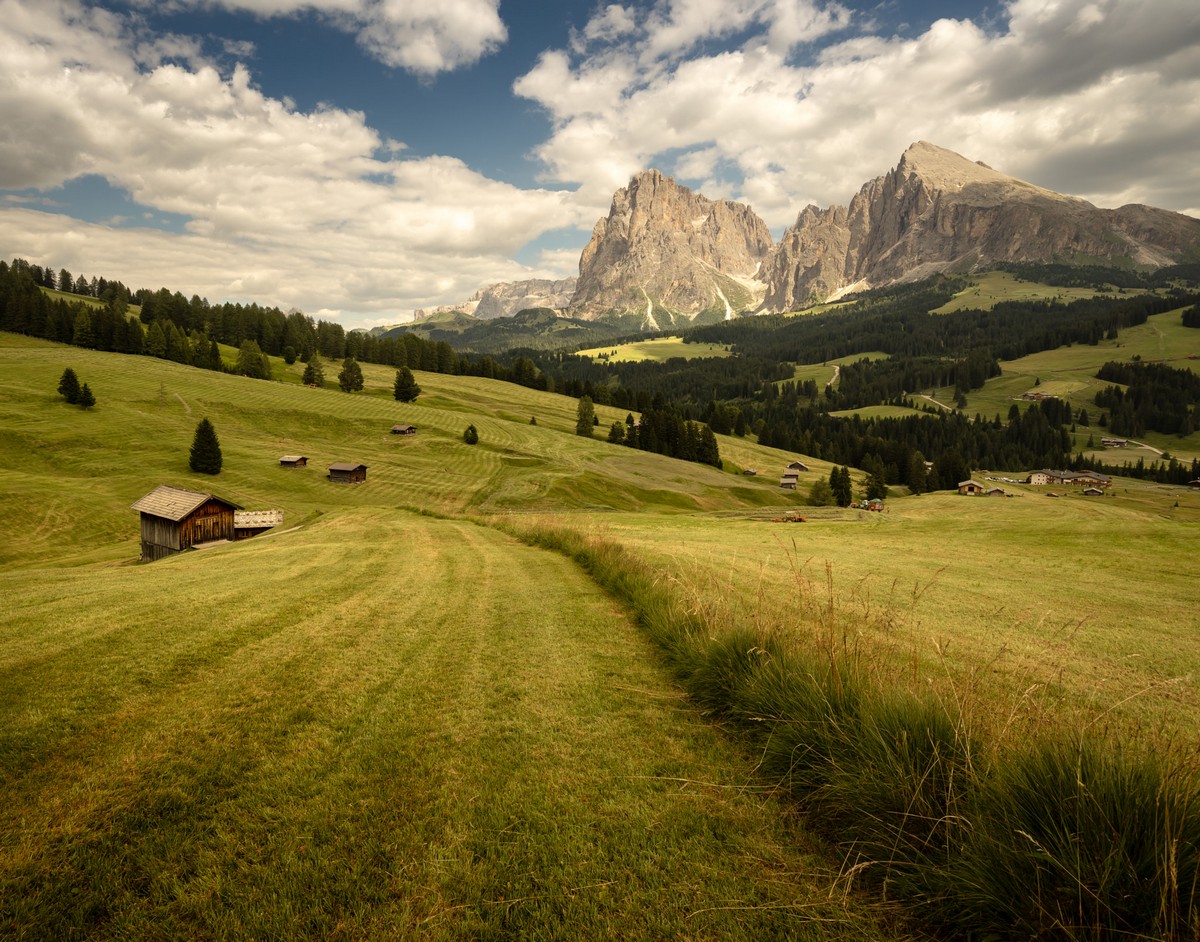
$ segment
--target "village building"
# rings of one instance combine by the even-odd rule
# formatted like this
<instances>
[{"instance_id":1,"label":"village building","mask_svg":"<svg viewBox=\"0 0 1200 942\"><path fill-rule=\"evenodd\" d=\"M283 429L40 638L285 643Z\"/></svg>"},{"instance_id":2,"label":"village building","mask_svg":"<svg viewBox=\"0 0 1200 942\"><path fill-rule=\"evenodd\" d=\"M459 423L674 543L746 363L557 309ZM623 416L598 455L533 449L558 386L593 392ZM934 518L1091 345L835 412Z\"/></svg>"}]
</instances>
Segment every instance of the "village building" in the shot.
<instances>
[{"instance_id":1,"label":"village building","mask_svg":"<svg viewBox=\"0 0 1200 942\"><path fill-rule=\"evenodd\" d=\"M796 489L798 482L798 472L793 470L787 470L781 475L780 487L788 489Z\"/></svg>"},{"instance_id":2,"label":"village building","mask_svg":"<svg viewBox=\"0 0 1200 942\"><path fill-rule=\"evenodd\" d=\"M1112 485L1111 476L1088 470L1076 472L1071 471L1042 469L1038 471L1031 472L1026 483L1033 485L1060 484L1080 486L1090 486L1106 488Z\"/></svg>"},{"instance_id":3,"label":"village building","mask_svg":"<svg viewBox=\"0 0 1200 942\"><path fill-rule=\"evenodd\" d=\"M987 489L984 493L985 496L994 497L1006 497L1007 495L1003 488L997 486Z\"/></svg>"},{"instance_id":4,"label":"village building","mask_svg":"<svg viewBox=\"0 0 1200 942\"><path fill-rule=\"evenodd\" d=\"M1128 440L1117 438L1101 438L1102 447L1123 448L1128 446Z\"/></svg>"},{"instance_id":5,"label":"village building","mask_svg":"<svg viewBox=\"0 0 1200 942\"><path fill-rule=\"evenodd\" d=\"M409 435L413 435L417 432L417 427L409 424L397 424L392 426L391 430L391 434Z\"/></svg>"},{"instance_id":6,"label":"village building","mask_svg":"<svg viewBox=\"0 0 1200 942\"><path fill-rule=\"evenodd\" d=\"M1200 479L1196 479L1188 482L1187 486L1193 488L1200 488Z\"/></svg>"},{"instance_id":7,"label":"village building","mask_svg":"<svg viewBox=\"0 0 1200 942\"><path fill-rule=\"evenodd\" d=\"M808 472L810 470L808 466L802 462L796 460L786 465L789 470Z\"/></svg>"},{"instance_id":8,"label":"village building","mask_svg":"<svg viewBox=\"0 0 1200 942\"><path fill-rule=\"evenodd\" d=\"M286 455L280 457L279 462L282 467L295 468L307 467L307 456Z\"/></svg>"},{"instance_id":9,"label":"village building","mask_svg":"<svg viewBox=\"0 0 1200 942\"><path fill-rule=\"evenodd\" d=\"M166 485L161 485L131 505L131 509L139 511L141 526L141 560L151 561L207 543L233 540L235 536L235 513L241 506L212 494Z\"/></svg>"},{"instance_id":10,"label":"village building","mask_svg":"<svg viewBox=\"0 0 1200 942\"><path fill-rule=\"evenodd\" d=\"M982 485L972 480L959 482L958 487L958 493L973 496L977 496L983 493L984 489Z\"/></svg>"},{"instance_id":11,"label":"village building","mask_svg":"<svg viewBox=\"0 0 1200 942\"><path fill-rule=\"evenodd\" d=\"M1086 496L1103 496L1104 492L1101 488L1090 486L1084 489L1082 493Z\"/></svg>"},{"instance_id":12,"label":"village building","mask_svg":"<svg viewBox=\"0 0 1200 942\"><path fill-rule=\"evenodd\" d=\"M367 466L361 463L337 462L329 466L328 477L330 481L342 483L365 483Z\"/></svg>"},{"instance_id":13,"label":"village building","mask_svg":"<svg viewBox=\"0 0 1200 942\"><path fill-rule=\"evenodd\" d=\"M284 518L284 512L280 510L246 511L239 510L234 513L235 540L242 540L257 536L281 524Z\"/></svg>"}]
</instances>

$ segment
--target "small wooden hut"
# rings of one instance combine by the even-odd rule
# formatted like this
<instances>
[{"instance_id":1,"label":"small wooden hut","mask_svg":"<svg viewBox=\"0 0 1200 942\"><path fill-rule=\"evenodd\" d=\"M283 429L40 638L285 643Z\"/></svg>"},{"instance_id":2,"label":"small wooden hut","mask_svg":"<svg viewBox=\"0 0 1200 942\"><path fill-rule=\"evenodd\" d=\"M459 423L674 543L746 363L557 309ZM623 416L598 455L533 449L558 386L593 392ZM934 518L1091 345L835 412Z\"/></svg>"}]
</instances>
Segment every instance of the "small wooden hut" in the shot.
<instances>
[{"instance_id":1,"label":"small wooden hut","mask_svg":"<svg viewBox=\"0 0 1200 942\"><path fill-rule=\"evenodd\" d=\"M391 434L408 435L412 435L416 434L417 430L416 426L405 424L397 424L392 426L391 430Z\"/></svg>"},{"instance_id":2,"label":"small wooden hut","mask_svg":"<svg viewBox=\"0 0 1200 942\"><path fill-rule=\"evenodd\" d=\"M246 511L236 511L234 515L235 535L235 540L244 540L258 535L281 524L284 518L284 511L276 510Z\"/></svg>"},{"instance_id":3,"label":"small wooden hut","mask_svg":"<svg viewBox=\"0 0 1200 942\"><path fill-rule=\"evenodd\" d=\"M365 483L367 466L361 463L340 462L329 465L328 480L341 483Z\"/></svg>"},{"instance_id":4,"label":"small wooden hut","mask_svg":"<svg viewBox=\"0 0 1200 942\"><path fill-rule=\"evenodd\" d=\"M286 455L280 457L279 462L281 466L291 468L301 468L307 466L307 456Z\"/></svg>"},{"instance_id":5,"label":"small wooden hut","mask_svg":"<svg viewBox=\"0 0 1200 942\"><path fill-rule=\"evenodd\" d=\"M141 513L141 559L151 561L194 547L198 544L235 539L234 513L241 506L214 495L168 485L161 485L130 506Z\"/></svg>"},{"instance_id":6,"label":"small wooden hut","mask_svg":"<svg viewBox=\"0 0 1200 942\"><path fill-rule=\"evenodd\" d=\"M967 480L958 483L958 493L966 495L975 496L981 495L984 490L982 485L972 480Z\"/></svg>"},{"instance_id":7,"label":"small wooden hut","mask_svg":"<svg viewBox=\"0 0 1200 942\"><path fill-rule=\"evenodd\" d=\"M787 469L791 470L808 472L810 469L805 463L795 460L787 465Z\"/></svg>"}]
</instances>

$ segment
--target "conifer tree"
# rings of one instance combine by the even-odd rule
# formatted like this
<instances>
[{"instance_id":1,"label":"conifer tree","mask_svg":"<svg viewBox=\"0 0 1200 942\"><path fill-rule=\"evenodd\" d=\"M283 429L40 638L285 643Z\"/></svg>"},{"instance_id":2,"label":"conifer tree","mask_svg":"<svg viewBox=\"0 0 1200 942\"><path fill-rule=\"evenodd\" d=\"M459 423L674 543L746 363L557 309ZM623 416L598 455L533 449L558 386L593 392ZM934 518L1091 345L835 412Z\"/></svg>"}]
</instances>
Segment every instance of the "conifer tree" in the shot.
<instances>
[{"instance_id":1,"label":"conifer tree","mask_svg":"<svg viewBox=\"0 0 1200 942\"><path fill-rule=\"evenodd\" d=\"M467 427L464 432L463 437L464 442L469 445L477 444L478 440L478 434L475 426L472 424Z\"/></svg>"},{"instance_id":2,"label":"conifer tree","mask_svg":"<svg viewBox=\"0 0 1200 942\"><path fill-rule=\"evenodd\" d=\"M406 366L402 366L397 370L394 385L394 399L402 402L411 402L418 397L421 391L410 369Z\"/></svg>"},{"instance_id":3,"label":"conifer tree","mask_svg":"<svg viewBox=\"0 0 1200 942\"><path fill-rule=\"evenodd\" d=\"M78 403L83 409L87 410L97 402L87 383L85 382L79 392Z\"/></svg>"},{"instance_id":4,"label":"conifer tree","mask_svg":"<svg viewBox=\"0 0 1200 942\"><path fill-rule=\"evenodd\" d=\"M80 391L80 385L77 376L72 368L66 368L63 373L57 388L58 393L64 397L69 404L76 404L79 402Z\"/></svg>"},{"instance_id":5,"label":"conifer tree","mask_svg":"<svg viewBox=\"0 0 1200 942\"><path fill-rule=\"evenodd\" d=\"M594 411L594 406L591 398L585 395L578 400L576 434L585 437L592 437L596 418Z\"/></svg>"},{"instance_id":6,"label":"conifer tree","mask_svg":"<svg viewBox=\"0 0 1200 942\"><path fill-rule=\"evenodd\" d=\"M338 378L339 388L344 392L362 391L364 384L361 368L353 356L344 358L342 369L339 373Z\"/></svg>"},{"instance_id":7,"label":"conifer tree","mask_svg":"<svg viewBox=\"0 0 1200 942\"><path fill-rule=\"evenodd\" d=\"M214 429L211 423L207 418L203 418L197 426L190 454L189 466L193 472L216 475L220 473L223 461L219 443Z\"/></svg>"},{"instance_id":8,"label":"conifer tree","mask_svg":"<svg viewBox=\"0 0 1200 942\"><path fill-rule=\"evenodd\" d=\"M324 382L324 376L323 367L318 356L314 355L306 365L302 378L302 382L306 385L311 385L319 387L323 386Z\"/></svg>"}]
</instances>

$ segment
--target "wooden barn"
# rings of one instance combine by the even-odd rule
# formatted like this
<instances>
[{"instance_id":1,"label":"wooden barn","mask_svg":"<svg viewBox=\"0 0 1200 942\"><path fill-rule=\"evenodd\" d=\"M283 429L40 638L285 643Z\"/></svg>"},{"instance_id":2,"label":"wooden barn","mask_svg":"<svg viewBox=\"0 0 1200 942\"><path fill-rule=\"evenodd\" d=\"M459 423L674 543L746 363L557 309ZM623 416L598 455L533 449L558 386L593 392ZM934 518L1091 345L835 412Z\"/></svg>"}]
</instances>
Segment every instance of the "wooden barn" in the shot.
<instances>
[{"instance_id":1,"label":"wooden barn","mask_svg":"<svg viewBox=\"0 0 1200 942\"><path fill-rule=\"evenodd\" d=\"M140 512L141 528L141 557L143 561L151 561L209 542L235 539L234 513L241 506L211 494L161 484L130 507Z\"/></svg>"},{"instance_id":2,"label":"wooden barn","mask_svg":"<svg viewBox=\"0 0 1200 942\"><path fill-rule=\"evenodd\" d=\"M978 483L971 480L967 480L958 483L958 493L973 496L981 495L984 491L983 486Z\"/></svg>"},{"instance_id":3,"label":"wooden barn","mask_svg":"<svg viewBox=\"0 0 1200 942\"><path fill-rule=\"evenodd\" d=\"M810 470L807 465L800 461L796 460L787 465L787 469L791 470L808 472Z\"/></svg>"},{"instance_id":4,"label":"wooden barn","mask_svg":"<svg viewBox=\"0 0 1200 942\"><path fill-rule=\"evenodd\" d=\"M405 424L392 425L391 434L408 435L412 435L416 434L417 430L416 426Z\"/></svg>"},{"instance_id":5,"label":"wooden barn","mask_svg":"<svg viewBox=\"0 0 1200 942\"><path fill-rule=\"evenodd\" d=\"M286 455L280 457L279 462L282 467L295 468L302 468L307 466L308 459L306 456L290 455Z\"/></svg>"},{"instance_id":6,"label":"wooden barn","mask_svg":"<svg viewBox=\"0 0 1200 942\"><path fill-rule=\"evenodd\" d=\"M367 466L361 463L340 462L329 465L328 480L341 483L365 483Z\"/></svg>"}]
</instances>

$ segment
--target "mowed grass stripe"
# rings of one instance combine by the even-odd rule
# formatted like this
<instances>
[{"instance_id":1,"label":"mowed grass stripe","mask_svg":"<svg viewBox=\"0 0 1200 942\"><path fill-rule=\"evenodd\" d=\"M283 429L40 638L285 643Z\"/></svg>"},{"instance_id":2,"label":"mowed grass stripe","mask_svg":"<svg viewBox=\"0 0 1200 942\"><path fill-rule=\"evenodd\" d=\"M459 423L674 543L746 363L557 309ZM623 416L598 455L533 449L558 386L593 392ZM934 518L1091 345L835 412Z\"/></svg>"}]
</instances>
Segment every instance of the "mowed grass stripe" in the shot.
<instances>
[{"instance_id":1,"label":"mowed grass stripe","mask_svg":"<svg viewBox=\"0 0 1200 942\"><path fill-rule=\"evenodd\" d=\"M671 691L637 629L568 561L475 525L370 508L331 514L300 532L108 572L102 582L87 568L60 571L48 585L37 569L3 574L3 591L40 602L0 617L2 766L6 802L0 812L0 933L54 938L386 937L884 938L873 922L830 901L816 865L773 801L743 788L741 762Z\"/></svg>"}]
</instances>

